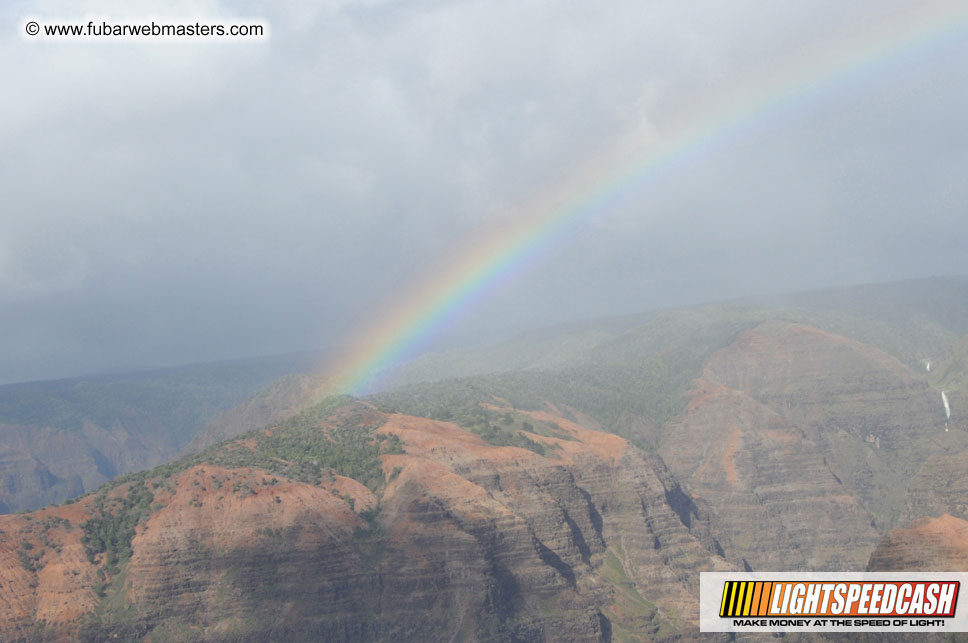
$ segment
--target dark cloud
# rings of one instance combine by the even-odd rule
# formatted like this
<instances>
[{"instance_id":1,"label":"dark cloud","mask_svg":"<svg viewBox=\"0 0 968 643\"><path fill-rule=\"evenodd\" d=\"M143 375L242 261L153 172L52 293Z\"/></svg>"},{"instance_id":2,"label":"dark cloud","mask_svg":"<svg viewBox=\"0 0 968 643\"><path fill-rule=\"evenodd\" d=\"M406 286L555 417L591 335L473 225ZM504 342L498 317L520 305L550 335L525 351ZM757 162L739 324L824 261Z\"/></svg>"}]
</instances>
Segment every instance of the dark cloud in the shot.
<instances>
[{"instance_id":1,"label":"dark cloud","mask_svg":"<svg viewBox=\"0 0 968 643\"><path fill-rule=\"evenodd\" d=\"M936 11L917 2L528 2L431 2L223 3L120 3L106 2L15 2L0 8L0 195L0 381L50 377L123 366L165 364L326 346L429 268L447 248L514 212L514 205L612 141L641 146L662 142L688 114L713 115L826 65L849 59L880 28L890 38ZM968 40L947 34L873 59L872 63L799 93L724 144L713 145L629 203L599 215L469 315L455 332L468 334L745 294L966 271L968 126L968 80L963 72ZM63 44L29 41L20 35L22 17L229 16L257 16L272 25L269 42L240 44Z\"/></svg>"}]
</instances>

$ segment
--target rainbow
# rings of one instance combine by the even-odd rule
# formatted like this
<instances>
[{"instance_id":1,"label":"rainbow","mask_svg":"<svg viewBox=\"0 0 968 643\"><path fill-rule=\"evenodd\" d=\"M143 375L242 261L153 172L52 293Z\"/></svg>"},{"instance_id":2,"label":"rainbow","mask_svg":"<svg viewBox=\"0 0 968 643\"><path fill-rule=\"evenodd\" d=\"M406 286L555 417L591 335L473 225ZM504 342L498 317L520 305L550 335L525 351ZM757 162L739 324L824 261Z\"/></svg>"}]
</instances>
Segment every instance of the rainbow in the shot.
<instances>
[{"instance_id":1,"label":"rainbow","mask_svg":"<svg viewBox=\"0 0 968 643\"><path fill-rule=\"evenodd\" d=\"M866 76L884 74L928 48L964 36L968 20L968 2L922 2L878 25L865 25L865 31L833 40L803 56L764 68L747 90L730 92L743 98L715 102L715 111L693 114L666 128L660 140L646 142L622 140L607 150L590 157L549 188L540 190L467 242L455 246L427 275L376 313L340 345L344 348L324 368L344 393L359 394L373 387L375 380L396 365L424 351L438 334L478 303L589 222L633 200L670 173L678 171L744 137L792 117L829 93L854 85Z\"/></svg>"}]
</instances>

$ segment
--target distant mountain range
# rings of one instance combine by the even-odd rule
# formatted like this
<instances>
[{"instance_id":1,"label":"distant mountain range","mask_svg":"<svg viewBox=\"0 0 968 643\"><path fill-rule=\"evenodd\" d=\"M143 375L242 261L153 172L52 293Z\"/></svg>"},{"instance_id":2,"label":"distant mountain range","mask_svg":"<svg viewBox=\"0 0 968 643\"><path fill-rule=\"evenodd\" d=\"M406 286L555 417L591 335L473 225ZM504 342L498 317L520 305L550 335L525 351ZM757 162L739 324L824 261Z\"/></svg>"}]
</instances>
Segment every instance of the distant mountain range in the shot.
<instances>
[{"instance_id":1,"label":"distant mountain range","mask_svg":"<svg viewBox=\"0 0 968 643\"><path fill-rule=\"evenodd\" d=\"M160 464L176 456L217 415L243 402L246 398L286 374L307 372L318 366L318 359L311 355L290 355L195 365L126 374L104 375L0 386L0 512L12 512L58 502L92 490L120 474Z\"/></svg>"},{"instance_id":2,"label":"distant mountain range","mask_svg":"<svg viewBox=\"0 0 968 643\"><path fill-rule=\"evenodd\" d=\"M78 380L0 391L0 418L9 434L41 436L6 448L48 469L48 494L89 460L102 478L182 455L151 470L128 474L68 504L0 518L0 639L59 640L69 631L92 640L543 640L578 641L696 639L699 570L961 569L968 547L968 279L932 279L693 307L539 330L504 344L428 355L397 371L398 387L359 399L330 395L328 381L317 375L282 375L286 364L187 368L182 372L100 382L94 396ZM19 482L4 498L44 500ZM32 479L3 460L3 480ZM114 430L113 452L95 441ZM114 467L100 472L93 448Z\"/></svg>"}]
</instances>

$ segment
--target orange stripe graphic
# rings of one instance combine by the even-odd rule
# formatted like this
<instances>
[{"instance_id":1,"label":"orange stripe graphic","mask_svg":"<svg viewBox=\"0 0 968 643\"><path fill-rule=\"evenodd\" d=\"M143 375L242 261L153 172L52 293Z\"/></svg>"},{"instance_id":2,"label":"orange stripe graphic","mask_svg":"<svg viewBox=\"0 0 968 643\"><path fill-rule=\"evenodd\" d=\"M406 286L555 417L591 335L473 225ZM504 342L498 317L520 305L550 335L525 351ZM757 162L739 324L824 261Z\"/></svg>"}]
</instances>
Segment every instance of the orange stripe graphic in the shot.
<instances>
[{"instance_id":1,"label":"orange stripe graphic","mask_svg":"<svg viewBox=\"0 0 968 643\"><path fill-rule=\"evenodd\" d=\"M764 616L768 615L769 606L770 604L773 582L764 582L764 588L762 592L762 596L759 615Z\"/></svg>"},{"instance_id":2,"label":"orange stripe graphic","mask_svg":"<svg viewBox=\"0 0 968 643\"><path fill-rule=\"evenodd\" d=\"M759 616L759 605L761 596L761 592L763 583L759 581L754 583L754 591L752 597L752 612L750 612L750 615L755 616Z\"/></svg>"}]
</instances>

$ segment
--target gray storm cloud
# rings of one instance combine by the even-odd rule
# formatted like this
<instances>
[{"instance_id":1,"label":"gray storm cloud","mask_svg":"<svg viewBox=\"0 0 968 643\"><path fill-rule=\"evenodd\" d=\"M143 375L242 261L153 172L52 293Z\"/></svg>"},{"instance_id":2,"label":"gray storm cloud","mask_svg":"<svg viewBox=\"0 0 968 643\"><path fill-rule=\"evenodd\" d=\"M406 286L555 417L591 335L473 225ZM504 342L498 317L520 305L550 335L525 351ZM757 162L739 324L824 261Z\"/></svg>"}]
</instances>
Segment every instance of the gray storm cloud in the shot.
<instances>
[{"instance_id":1,"label":"gray storm cloud","mask_svg":"<svg viewBox=\"0 0 968 643\"><path fill-rule=\"evenodd\" d=\"M52 377L125 366L176 363L326 346L427 269L447 248L491 224L610 140L658 141L682 113L711 110L757 88L765 62L808 59L831 39L846 40L899 11L917 11L915 2L618 2L609 3L421 2L234 3L22 2L0 7L0 194L0 382ZM703 157L615 211L606 212L476 309L457 331L472 336L530 325L752 293L968 271L965 258L968 143L968 81L963 72L968 38L935 42L816 95L785 117ZM226 44L32 43L19 33L24 15L69 20L90 16L258 16L272 26L267 42Z\"/></svg>"}]
</instances>

